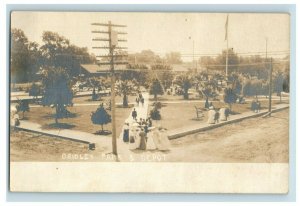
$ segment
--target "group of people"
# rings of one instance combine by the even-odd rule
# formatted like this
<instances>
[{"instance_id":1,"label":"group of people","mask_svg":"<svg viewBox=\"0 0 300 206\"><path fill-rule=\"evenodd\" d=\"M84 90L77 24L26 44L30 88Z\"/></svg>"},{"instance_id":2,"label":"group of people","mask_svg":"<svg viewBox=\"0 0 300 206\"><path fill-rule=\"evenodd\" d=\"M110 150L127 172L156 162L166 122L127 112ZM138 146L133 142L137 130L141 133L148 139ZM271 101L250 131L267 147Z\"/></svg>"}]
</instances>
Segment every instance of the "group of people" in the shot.
<instances>
[{"instance_id":1,"label":"group of people","mask_svg":"<svg viewBox=\"0 0 300 206\"><path fill-rule=\"evenodd\" d=\"M208 115L208 119L207 123L211 124L215 124L220 122L218 121L227 121L227 120L229 116L230 110L228 108L224 108L216 109L212 106L209 107Z\"/></svg>"},{"instance_id":2,"label":"group of people","mask_svg":"<svg viewBox=\"0 0 300 206\"><path fill-rule=\"evenodd\" d=\"M138 149L141 150L155 150L157 149L161 151L166 151L170 149L170 143L165 129L161 127L154 127L152 126L152 122L149 122L149 117L146 122L146 120L141 120L140 122L134 121L133 123L125 122L123 129L123 142L129 144L129 149L132 150Z\"/></svg>"},{"instance_id":3,"label":"group of people","mask_svg":"<svg viewBox=\"0 0 300 206\"><path fill-rule=\"evenodd\" d=\"M136 98L136 102L138 107L140 102L141 103L143 107L144 105L144 100L145 102L143 95L140 93L139 92Z\"/></svg>"}]
</instances>

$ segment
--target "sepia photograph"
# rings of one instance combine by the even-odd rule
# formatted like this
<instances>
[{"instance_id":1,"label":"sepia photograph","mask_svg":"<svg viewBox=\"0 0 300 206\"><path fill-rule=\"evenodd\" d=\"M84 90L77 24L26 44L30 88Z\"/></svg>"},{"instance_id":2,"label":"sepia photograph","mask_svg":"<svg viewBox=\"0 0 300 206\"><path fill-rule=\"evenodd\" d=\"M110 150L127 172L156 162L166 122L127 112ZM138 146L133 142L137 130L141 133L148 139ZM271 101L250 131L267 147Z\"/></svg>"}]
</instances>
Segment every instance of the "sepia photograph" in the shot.
<instances>
[{"instance_id":1,"label":"sepia photograph","mask_svg":"<svg viewBox=\"0 0 300 206\"><path fill-rule=\"evenodd\" d=\"M285 169L272 173L272 169L268 170L278 181L283 179L284 184L278 184L278 188L263 189L256 192L272 192L285 193L288 186L290 91L290 15L286 13L196 13L124 12L57 12L35 11L13 11L11 15L10 28L10 104L9 155L11 167L11 184L23 185L29 175L31 166L40 163L67 165L74 163L79 167L89 168L84 164L113 165L114 169L128 163L131 168L138 168L149 163L155 167L172 167L172 164L201 165L213 164L221 170L222 166L248 165L284 165ZM233 192L226 189L212 190L207 187L207 192ZM138 187L135 191L157 191L154 186L148 190ZM190 190L185 187L180 192L200 192L195 189ZM41 185L32 190L50 191ZM11 187L12 191L23 191L21 186ZM126 187L122 192L132 191ZM26 187L25 191L30 191L32 187ZM29 172L19 174L24 169ZM214 188L218 188L218 184L214 183ZM29 178L36 178L33 174Z\"/></svg>"}]
</instances>

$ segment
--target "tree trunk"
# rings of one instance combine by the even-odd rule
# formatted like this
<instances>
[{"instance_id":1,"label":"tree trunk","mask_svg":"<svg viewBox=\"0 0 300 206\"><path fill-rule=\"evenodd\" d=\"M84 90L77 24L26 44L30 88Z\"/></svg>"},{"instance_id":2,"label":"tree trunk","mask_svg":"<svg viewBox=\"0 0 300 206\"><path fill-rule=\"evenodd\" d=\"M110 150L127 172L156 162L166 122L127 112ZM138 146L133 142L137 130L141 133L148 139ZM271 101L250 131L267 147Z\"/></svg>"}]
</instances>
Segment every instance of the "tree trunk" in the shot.
<instances>
[{"instance_id":1,"label":"tree trunk","mask_svg":"<svg viewBox=\"0 0 300 206\"><path fill-rule=\"evenodd\" d=\"M189 99L188 90L184 90L184 99L187 100Z\"/></svg>"},{"instance_id":2,"label":"tree trunk","mask_svg":"<svg viewBox=\"0 0 300 206\"><path fill-rule=\"evenodd\" d=\"M124 95L123 98L123 107L128 107L128 102L127 95L126 94L122 94Z\"/></svg>"},{"instance_id":3,"label":"tree trunk","mask_svg":"<svg viewBox=\"0 0 300 206\"><path fill-rule=\"evenodd\" d=\"M55 119L55 123L58 124L58 113L59 113L58 109L58 105L56 105L56 110Z\"/></svg>"},{"instance_id":4,"label":"tree trunk","mask_svg":"<svg viewBox=\"0 0 300 206\"><path fill-rule=\"evenodd\" d=\"M23 115L22 119L24 119L24 115L25 111L23 111Z\"/></svg>"},{"instance_id":5,"label":"tree trunk","mask_svg":"<svg viewBox=\"0 0 300 206\"><path fill-rule=\"evenodd\" d=\"M157 94L154 94L154 99L156 103L157 100Z\"/></svg>"},{"instance_id":6,"label":"tree trunk","mask_svg":"<svg viewBox=\"0 0 300 206\"><path fill-rule=\"evenodd\" d=\"M102 134L104 132L103 123L101 126L102 130Z\"/></svg>"},{"instance_id":7,"label":"tree trunk","mask_svg":"<svg viewBox=\"0 0 300 206\"><path fill-rule=\"evenodd\" d=\"M282 103L282 95L280 91L280 103Z\"/></svg>"}]
</instances>

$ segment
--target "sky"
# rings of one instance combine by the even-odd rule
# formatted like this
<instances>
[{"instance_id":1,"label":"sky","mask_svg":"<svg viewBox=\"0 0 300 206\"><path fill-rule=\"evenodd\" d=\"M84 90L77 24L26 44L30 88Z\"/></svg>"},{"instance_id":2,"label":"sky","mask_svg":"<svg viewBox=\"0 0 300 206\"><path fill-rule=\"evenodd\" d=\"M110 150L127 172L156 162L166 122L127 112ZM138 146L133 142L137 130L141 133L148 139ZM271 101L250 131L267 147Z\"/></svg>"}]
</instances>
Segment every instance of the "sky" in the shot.
<instances>
[{"instance_id":1,"label":"sky","mask_svg":"<svg viewBox=\"0 0 300 206\"><path fill-rule=\"evenodd\" d=\"M128 39L128 43L120 43L120 46L127 46L129 53L139 52L143 50L149 49L163 56L167 53L173 51L179 52L185 56L191 57L193 53L196 55L218 54L224 49L226 49L225 32L226 13L145 13L133 12L130 13L118 12L25 12L18 11L11 14L11 27L22 29L30 41L35 41L42 45L42 35L43 31L52 31L64 36L70 40L72 44L82 47L87 47L90 53L101 54L100 50L92 49L92 46L103 46L102 42L92 41L92 38L99 37L105 37L98 34L92 34L91 31L100 29L100 27L92 26L91 23L106 23L110 21L115 24L123 24L128 26L125 28L118 28L117 31L124 31L128 33L127 35L120 37ZM256 13L230 13L228 24L228 47L233 48L235 52L249 54L266 51L266 40L269 53L280 51L290 51L289 41L290 37L290 18L288 14Z\"/></svg>"}]
</instances>

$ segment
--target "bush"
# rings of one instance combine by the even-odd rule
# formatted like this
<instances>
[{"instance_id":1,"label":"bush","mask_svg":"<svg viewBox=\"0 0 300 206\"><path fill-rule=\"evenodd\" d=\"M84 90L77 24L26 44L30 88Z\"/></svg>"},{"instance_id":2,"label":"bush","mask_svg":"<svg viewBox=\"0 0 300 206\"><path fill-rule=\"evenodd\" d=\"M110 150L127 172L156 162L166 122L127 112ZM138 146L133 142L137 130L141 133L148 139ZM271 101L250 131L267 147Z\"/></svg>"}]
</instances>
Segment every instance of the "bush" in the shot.
<instances>
[{"instance_id":1,"label":"bush","mask_svg":"<svg viewBox=\"0 0 300 206\"><path fill-rule=\"evenodd\" d=\"M150 111L150 115L151 119L156 120L160 120L161 118L160 112L157 107L155 107Z\"/></svg>"},{"instance_id":2,"label":"bush","mask_svg":"<svg viewBox=\"0 0 300 206\"><path fill-rule=\"evenodd\" d=\"M162 103L160 102L154 102L153 105L155 108L160 109L162 108Z\"/></svg>"}]
</instances>

